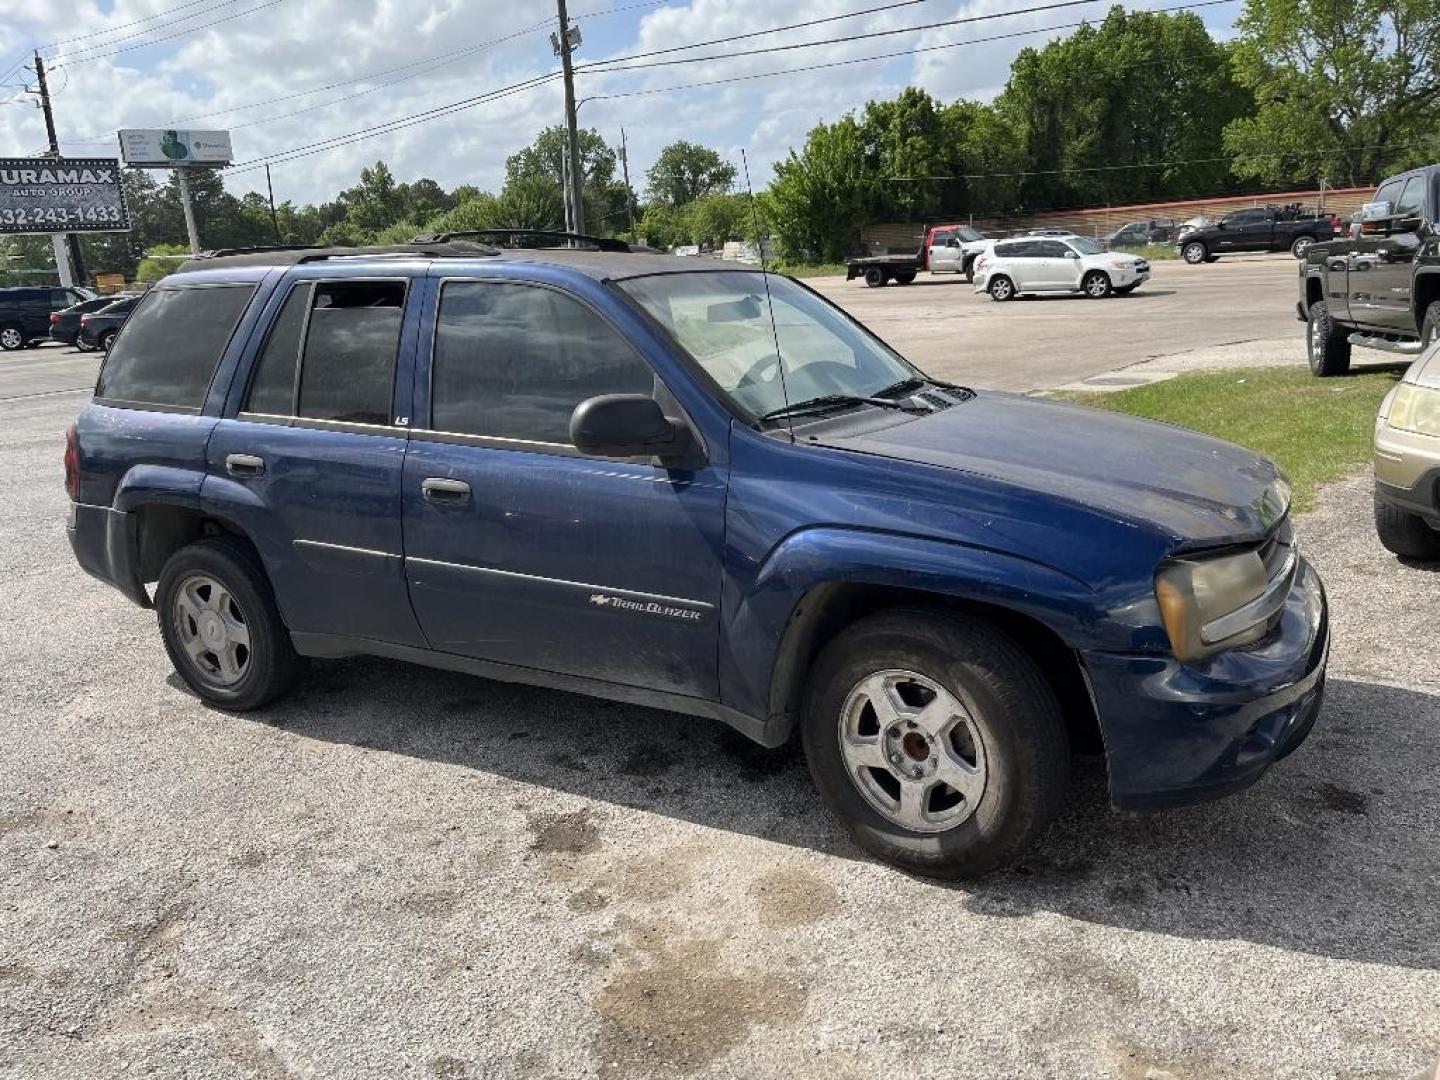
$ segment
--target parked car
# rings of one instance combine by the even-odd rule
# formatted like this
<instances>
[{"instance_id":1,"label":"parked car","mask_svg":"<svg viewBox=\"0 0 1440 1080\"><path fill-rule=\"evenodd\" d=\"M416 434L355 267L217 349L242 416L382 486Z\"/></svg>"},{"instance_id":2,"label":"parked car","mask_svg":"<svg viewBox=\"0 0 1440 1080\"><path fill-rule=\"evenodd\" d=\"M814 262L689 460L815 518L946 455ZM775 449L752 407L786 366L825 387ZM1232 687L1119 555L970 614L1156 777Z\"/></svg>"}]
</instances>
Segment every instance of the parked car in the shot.
<instances>
[{"instance_id":1,"label":"parked car","mask_svg":"<svg viewBox=\"0 0 1440 1080\"><path fill-rule=\"evenodd\" d=\"M1098 300L1114 293L1127 295L1149 278L1149 261L1139 257L1108 252L1096 241L1085 237L1060 237L1020 238L996 242L992 250L982 255L976 263L974 282L975 292L988 292L994 301L1008 301L1018 295L1045 292L1079 292Z\"/></svg>"},{"instance_id":2,"label":"parked car","mask_svg":"<svg viewBox=\"0 0 1440 1080\"><path fill-rule=\"evenodd\" d=\"M1440 560L1440 347L1433 346L1408 369L1402 380L1383 400L1376 425L1374 509L1378 537L1387 549L1402 557L1425 560Z\"/></svg>"},{"instance_id":3,"label":"parked car","mask_svg":"<svg viewBox=\"0 0 1440 1080\"><path fill-rule=\"evenodd\" d=\"M846 259L847 281L861 276L869 287L882 287L892 280L901 285L911 284L922 270L963 273L970 281L974 260L987 243L983 235L968 225L958 224L943 224L928 227L919 250L914 254L894 254Z\"/></svg>"},{"instance_id":4,"label":"parked car","mask_svg":"<svg viewBox=\"0 0 1440 1080\"><path fill-rule=\"evenodd\" d=\"M95 313L123 299L130 299L134 294L109 294L82 301L62 310L50 314L50 325L49 336L51 340L78 347L83 351L92 350L97 346L79 341L81 320L84 315Z\"/></svg>"},{"instance_id":5,"label":"parked car","mask_svg":"<svg viewBox=\"0 0 1440 1080\"><path fill-rule=\"evenodd\" d=\"M1435 244L1440 232L1440 164L1400 173L1382 182L1360 213L1360 235L1311 246L1300 263L1297 316L1307 324L1307 349L1311 371L1320 377L1342 374L1349 370L1353 346L1412 356L1440 337L1440 251Z\"/></svg>"},{"instance_id":6,"label":"parked car","mask_svg":"<svg viewBox=\"0 0 1440 1080\"><path fill-rule=\"evenodd\" d=\"M1168 244L1173 243L1178 235L1180 226L1171 219L1157 219L1129 222L1102 238L1102 244L1108 249Z\"/></svg>"},{"instance_id":7,"label":"parked car","mask_svg":"<svg viewBox=\"0 0 1440 1080\"><path fill-rule=\"evenodd\" d=\"M1177 245L1184 262L1194 265L1214 261L1224 254L1238 252L1290 251L1298 260L1313 243L1328 241L1340 234L1340 219L1332 215L1293 217L1273 207L1238 210L1213 223L1184 231Z\"/></svg>"},{"instance_id":8,"label":"parked car","mask_svg":"<svg viewBox=\"0 0 1440 1080\"><path fill-rule=\"evenodd\" d=\"M45 339L49 334L51 314L94 297L94 293L87 289L75 287L25 286L0 288L0 349L12 351L26 347Z\"/></svg>"},{"instance_id":9,"label":"parked car","mask_svg":"<svg viewBox=\"0 0 1440 1080\"><path fill-rule=\"evenodd\" d=\"M77 346L83 349L96 349L109 350L126 319L141 297L132 295L116 300L94 312L81 315L76 341Z\"/></svg>"},{"instance_id":10,"label":"parked car","mask_svg":"<svg viewBox=\"0 0 1440 1080\"><path fill-rule=\"evenodd\" d=\"M1203 435L1099 409L963 387L927 376L815 292L784 276L612 250L502 250L443 234L404 248L261 251L194 259L143 297L102 366L95 394L66 435L69 538L81 567L157 613L160 635L180 677L205 703L240 712L279 700L300 675L300 657L375 655L719 719L768 748L799 735L822 797L866 850L915 872L973 874L1014 857L1067 805L1071 750L1104 748L1113 803L1133 809L1206 799L1248 785L1305 739L1320 706L1329 632L1322 582L1294 546L1288 483L1265 457Z\"/></svg>"}]
</instances>

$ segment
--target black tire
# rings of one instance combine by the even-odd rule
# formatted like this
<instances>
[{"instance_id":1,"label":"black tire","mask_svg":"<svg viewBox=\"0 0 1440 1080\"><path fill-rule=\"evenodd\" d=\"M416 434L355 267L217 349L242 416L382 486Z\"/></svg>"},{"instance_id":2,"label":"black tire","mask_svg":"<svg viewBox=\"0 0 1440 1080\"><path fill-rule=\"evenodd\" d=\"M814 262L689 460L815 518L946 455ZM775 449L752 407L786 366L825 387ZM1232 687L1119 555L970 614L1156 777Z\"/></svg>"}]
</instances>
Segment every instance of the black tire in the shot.
<instances>
[{"instance_id":1,"label":"black tire","mask_svg":"<svg viewBox=\"0 0 1440 1080\"><path fill-rule=\"evenodd\" d=\"M1421 324L1421 341L1422 347L1427 347L1440 339L1440 301L1434 301L1427 306Z\"/></svg>"},{"instance_id":2,"label":"black tire","mask_svg":"<svg viewBox=\"0 0 1440 1080\"><path fill-rule=\"evenodd\" d=\"M1007 275L999 274L992 276L987 287L987 291L994 302L1006 302L1013 299L1016 294L1013 282Z\"/></svg>"},{"instance_id":3,"label":"black tire","mask_svg":"<svg viewBox=\"0 0 1440 1080\"><path fill-rule=\"evenodd\" d=\"M963 273L967 284L973 284L974 274L974 268L975 258L972 257L963 263Z\"/></svg>"},{"instance_id":4,"label":"black tire","mask_svg":"<svg viewBox=\"0 0 1440 1080\"><path fill-rule=\"evenodd\" d=\"M1081 282L1081 290L1089 299L1103 299L1109 297L1113 290L1111 278L1104 271L1092 270L1085 274Z\"/></svg>"},{"instance_id":5,"label":"black tire","mask_svg":"<svg viewBox=\"0 0 1440 1080\"><path fill-rule=\"evenodd\" d=\"M7 351L15 351L25 347L26 341L22 327L18 324L2 324L0 328L0 349Z\"/></svg>"},{"instance_id":6,"label":"black tire","mask_svg":"<svg viewBox=\"0 0 1440 1080\"><path fill-rule=\"evenodd\" d=\"M1315 241L1314 237L1306 235L1302 235L1297 237L1293 240L1289 250L1293 257L1299 260L1303 260L1308 249Z\"/></svg>"},{"instance_id":7,"label":"black tire","mask_svg":"<svg viewBox=\"0 0 1440 1080\"><path fill-rule=\"evenodd\" d=\"M898 272L893 276L897 284L902 286L909 285L915 280L916 276L915 272Z\"/></svg>"},{"instance_id":8,"label":"black tire","mask_svg":"<svg viewBox=\"0 0 1440 1080\"><path fill-rule=\"evenodd\" d=\"M1377 534L1383 546L1392 553L1400 557L1422 561L1440 561L1440 532L1435 531L1419 516L1397 508L1383 501L1377 491L1374 501L1374 515Z\"/></svg>"},{"instance_id":9,"label":"black tire","mask_svg":"<svg viewBox=\"0 0 1440 1080\"><path fill-rule=\"evenodd\" d=\"M118 333L116 330L109 330L102 333L98 339L97 346L99 350L108 354Z\"/></svg>"},{"instance_id":10,"label":"black tire","mask_svg":"<svg viewBox=\"0 0 1440 1080\"><path fill-rule=\"evenodd\" d=\"M1208 249L1202 241L1187 241L1182 247L1181 253L1184 261L1190 265L1198 265L1207 261L1209 257Z\"/></svg>"},{"instance_id":11,"label":"black tire","mask_svg":"<svg viewBox=\"0 0 1440 1080\"><path fill-rule=\"evenodd\" d=\"M1034 659L996 625L972 616L925 609L897 609L866 617L840 633L821 653L809 675L801 735L811 774L824 800L861 847L880 858L917 874L948 878L977 875L1007 861L1039 837L1065 802L1069 775L1069 742L1059 703ZM984 789L964 819L942 831L923 832L905 828L875 809L850 774L841 747L844 705L873 673L898 670L919 673L954 696L973 720L985 752Z\"/></svg>"},{"instance_id":12,"label":"black tire","mask_svg":"<svg viewBox=\"0 0 1440 1080\"><path fill-rule=\"evenodd\" d=\"M877 267L872 267L865 270L864 279L866 285L873 288L885 286L888 275L881 269Z\"/></svg>"},{"instance_id":13,"label":"black tire","mask_svg":"<svg viewBox=\"0 0 1440 1080\"><path fill-rule=\"evenodd\" d=\"M1310 305L1307 329L1307 351L1310 369L1318 377L1329 377L1343 375L1348 372L1351 360L1351 346L1348 339L1348 330L1336 326L1331 319L1324 301Z\"/></svg>"},{"instance_id":14,"label":"black tire","mask_svg":"<svg viewBox=\"0 0 1440 1080\"><path fill-rule=\"evenodd\" d=\"M161 573L155 595L155 609L165 647L177 673L204 702L229 711L248 711L262 707L280 697L294 685L302 666L279 614L268 578L253 552L242 543L228 538L212 538L186 546L170 557ZM238 680L229 683L190 656L182 639L182 619L187 617L178 599L182 586L203 577L217 583L233 597L232 618L237 614L249 640ZM196 639L203 637L197 626L192 632Z\"/></svg>"}]
</instances>

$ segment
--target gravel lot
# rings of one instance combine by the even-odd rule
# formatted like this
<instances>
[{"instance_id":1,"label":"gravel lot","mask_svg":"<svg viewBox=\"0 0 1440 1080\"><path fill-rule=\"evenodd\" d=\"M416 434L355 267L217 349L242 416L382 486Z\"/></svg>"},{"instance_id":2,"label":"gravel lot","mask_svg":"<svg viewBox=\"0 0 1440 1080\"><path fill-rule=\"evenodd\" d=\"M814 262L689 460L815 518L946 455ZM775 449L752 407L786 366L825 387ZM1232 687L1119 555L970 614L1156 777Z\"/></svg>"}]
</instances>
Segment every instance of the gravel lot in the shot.
<instances>
[{"instance_id":1,"label":"gravel lot","mask_svg":"<svg viewBox=\"0 0 1440 1080\"><path fill-rule=\"evenodd\" d=\"M0 486L10 502L0 527L0 1075L25 1077L548 1076L1108 1077L1132 1080L1409 1077L1440 1052L1440 668L1434 663L1440 572L1388 558L1372 535L1367 478L1336 484L1299 532L1330 588L1335 628L1328 699L1313 737L1256 787L1225 802L1149 817L1116 816L1105 806L1098 764L1081 763L1070 809L1025 864L962 889L913 879L861 857L823 811L796 754L758 750L706 721L377 661L316 664L297 697L243 719L202 708L169 671L152 617L77 570L62 536L61 431L80 404L92 361L48 351L0 357ZM1071 311L1142 307L1144 294L1110 304L1050 300L1008 307L1059 332ZM1085 376L1079 364L1024 376L1039 385ZM1176 336L1185 349L1219 345L1198 332ZM963 311L1003 309L962 291ZM869 290L878 299L955 289ZM1173 272L1227 273L1227 263Z\"/></svg>"}]
</instances>

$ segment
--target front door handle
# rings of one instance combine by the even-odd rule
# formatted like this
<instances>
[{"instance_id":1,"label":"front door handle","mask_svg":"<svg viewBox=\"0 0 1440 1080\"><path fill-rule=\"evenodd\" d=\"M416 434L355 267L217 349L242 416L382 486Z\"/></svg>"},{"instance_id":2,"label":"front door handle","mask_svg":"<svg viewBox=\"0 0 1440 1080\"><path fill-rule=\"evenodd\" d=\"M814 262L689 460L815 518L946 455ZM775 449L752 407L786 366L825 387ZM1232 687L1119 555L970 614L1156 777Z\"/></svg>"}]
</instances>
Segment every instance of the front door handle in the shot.
<instances>
[{"instance_id":1,"label":"front door handle","mask_svg":"<svg viewBox=\"0 0 1440 1080\"><path fill-rule=\"evenodd\" d=\"M448 478L430 477L423 480L421 486L422 496L429 502L441 505L453 505L467 502L471 493L471 487L467 482Z\"/></svg>"},{"instance_id":2,"label":"front door handle","mask_svg":"<svg viewBox=\"0 0 1440 1080\"><path fill-rule=\"evenodd\" d=\"M226 471L231 475L239 477L250 477L263 475L265 468L264 459L258 456L246 454L228 454L225 460Z\"/></svg>"}]
</instances>

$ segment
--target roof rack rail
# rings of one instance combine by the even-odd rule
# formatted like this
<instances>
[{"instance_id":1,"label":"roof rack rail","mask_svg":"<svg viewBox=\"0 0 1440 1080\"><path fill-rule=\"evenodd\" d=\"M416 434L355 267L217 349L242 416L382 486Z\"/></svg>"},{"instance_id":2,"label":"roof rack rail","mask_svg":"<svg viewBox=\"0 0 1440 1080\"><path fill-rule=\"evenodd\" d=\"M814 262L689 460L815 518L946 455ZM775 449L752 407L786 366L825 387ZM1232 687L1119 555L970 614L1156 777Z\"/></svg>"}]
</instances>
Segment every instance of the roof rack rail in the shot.
<instances>
[{"instance_id":1,"label":"roof rack rail","mask_svg":"<svg viewBox=\"0 0 1440 1080\"><path fill-rule=\"evenodd\" d=\"M566 231L534 229L501 229L465 230L418 236L411 242L418 244L439 244L448 243L458 238L473 237L488 237L513 240L528 237L559 241L574 241L592 245L600 251L620 253L628 253L632 250L629 244L622 240Z\"/></svg>"},{"instance_id":2,"label":"roof rack rail","mask_svg":"<svg viewBox=\"0 0 1440 1080\"><path fill-rule=\"evenodd\" d=\"M175 272L182 272L212 268L211 263L226 259L225 265L294 265L337 259L361 259L377 256L409 257L417 259L468 258L500 255L500 248L462 239L454 242L419 240L400 245L376 245L357 247L327 247L319 245L261 245L253 247L213 249L191 256Z\"/></svg>"}]
</instances>

